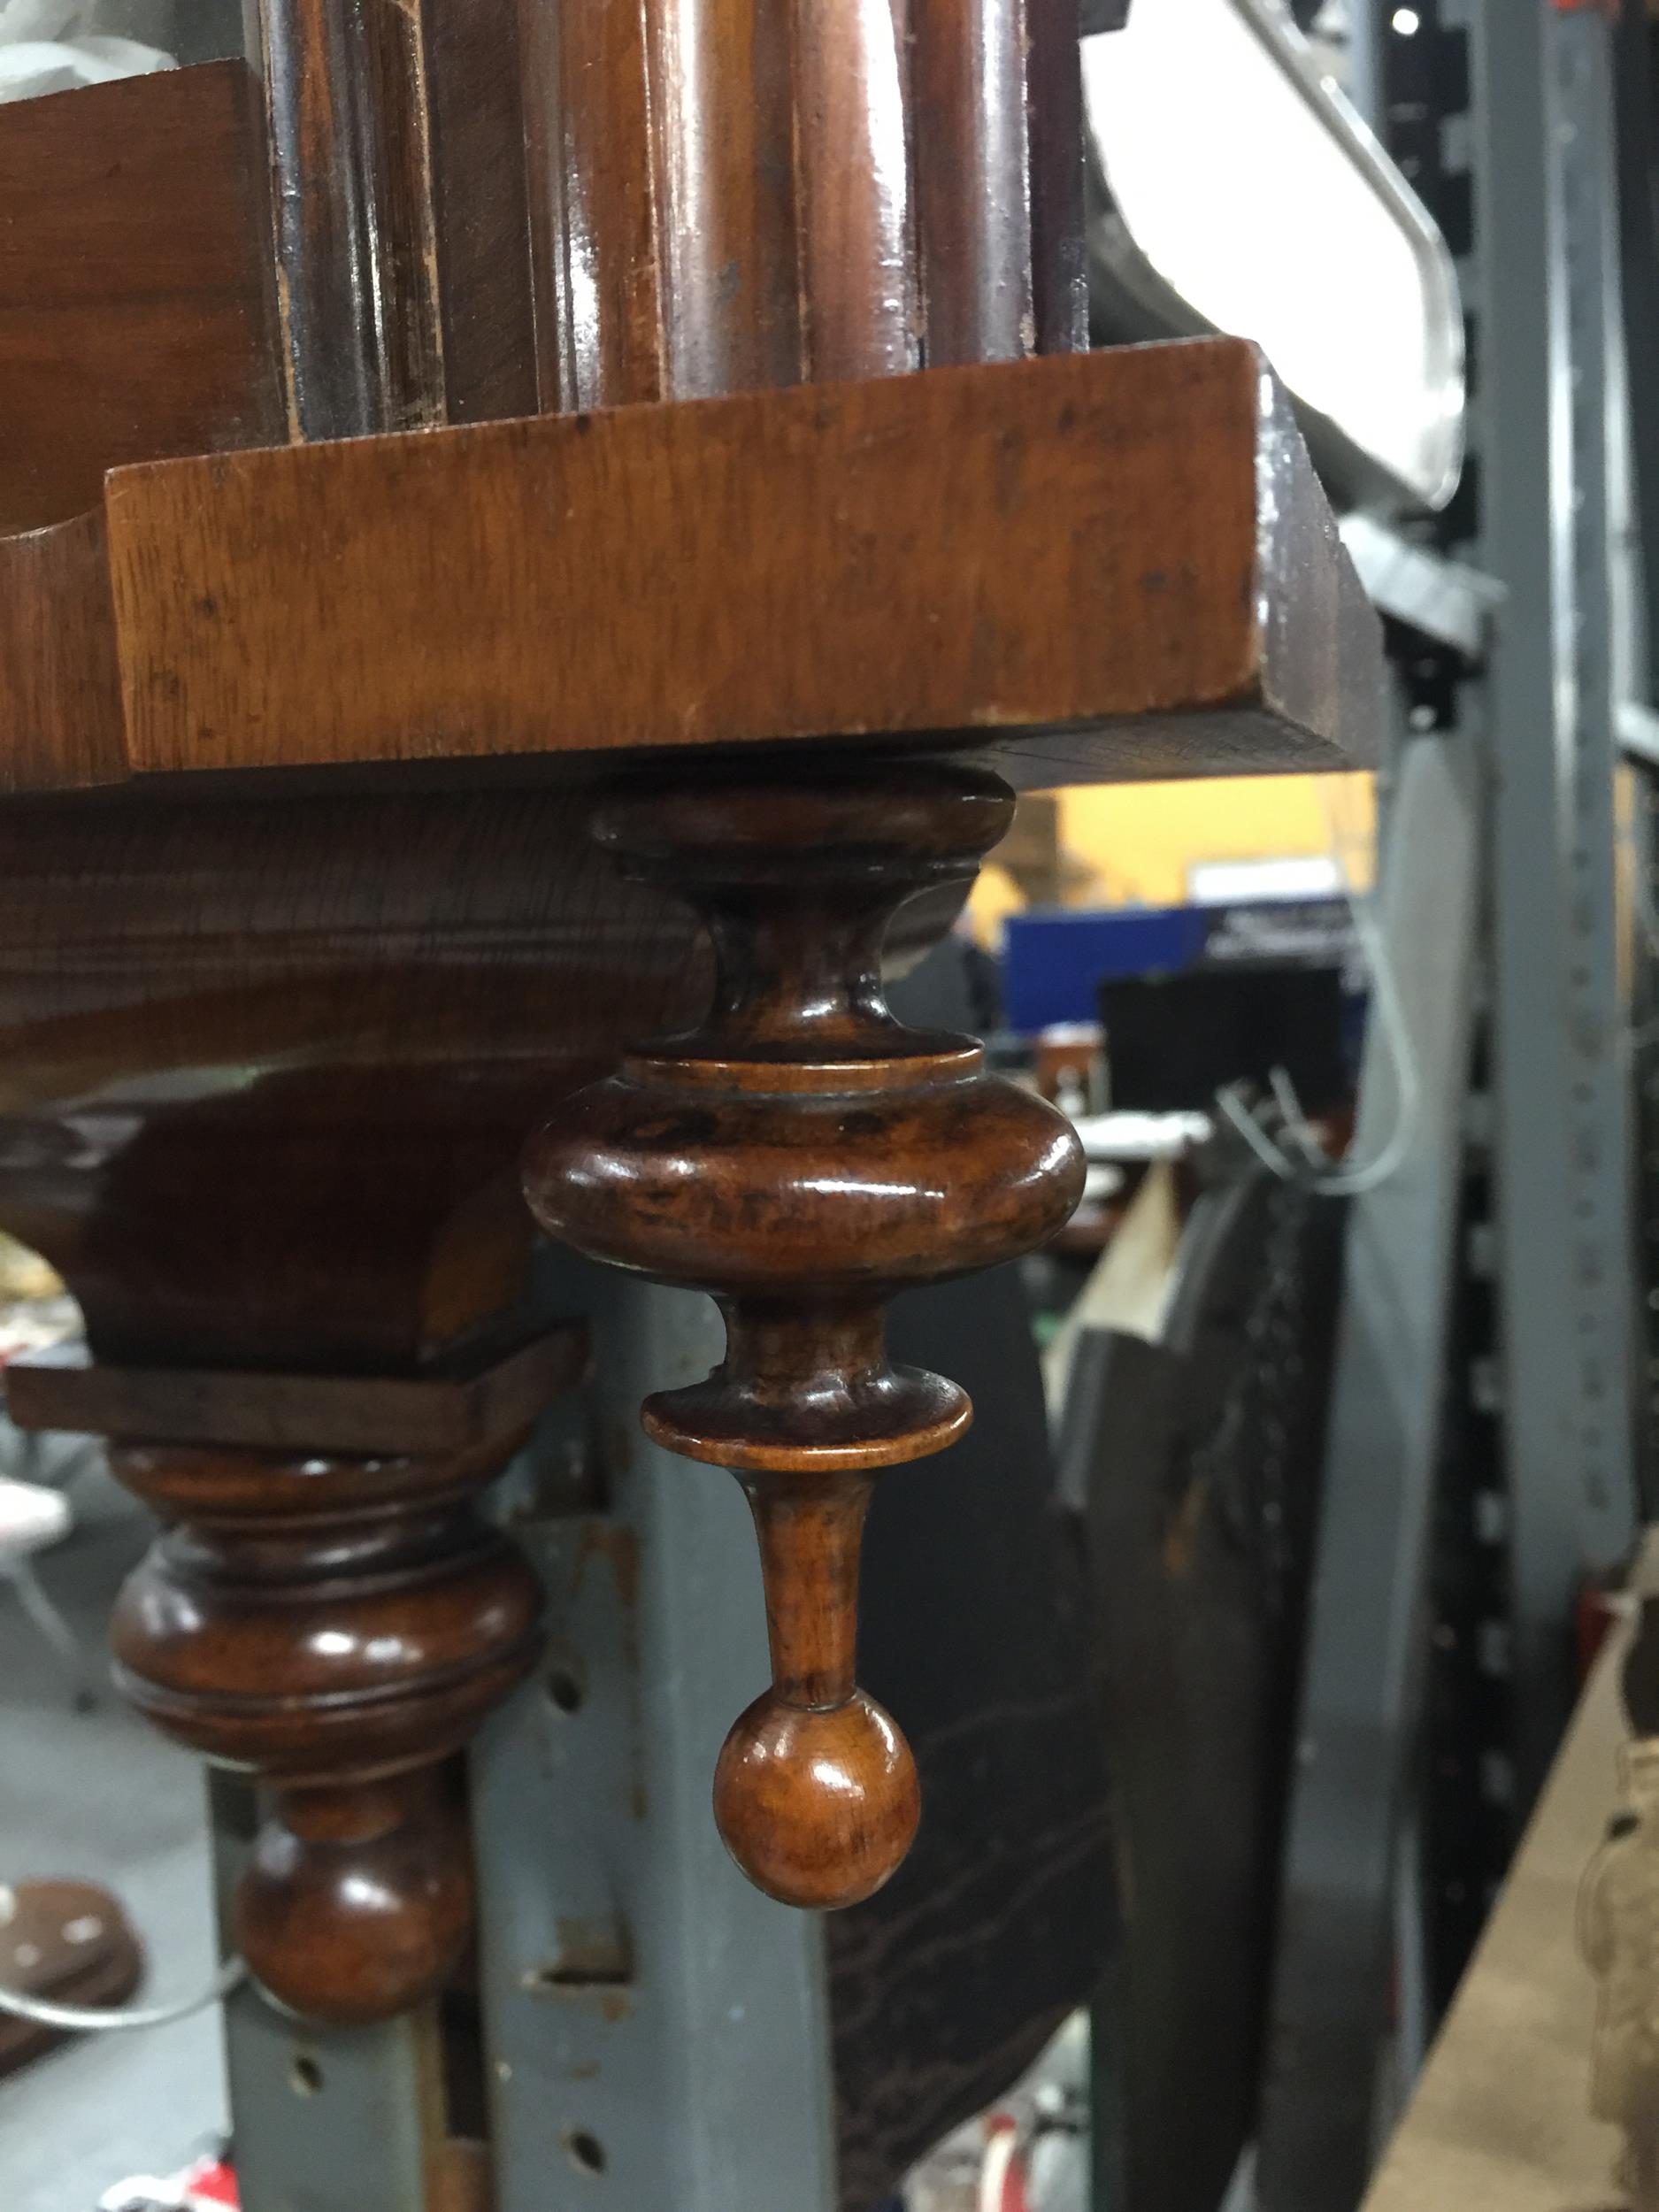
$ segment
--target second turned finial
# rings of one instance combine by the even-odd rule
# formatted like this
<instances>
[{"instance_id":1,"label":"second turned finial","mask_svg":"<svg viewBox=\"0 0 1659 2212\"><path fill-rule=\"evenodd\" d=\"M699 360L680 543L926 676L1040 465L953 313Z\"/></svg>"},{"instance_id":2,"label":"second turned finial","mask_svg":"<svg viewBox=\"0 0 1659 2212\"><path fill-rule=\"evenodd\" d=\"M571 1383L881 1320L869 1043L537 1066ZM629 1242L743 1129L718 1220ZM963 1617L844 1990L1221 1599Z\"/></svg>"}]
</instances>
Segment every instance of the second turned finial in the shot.
<instances>
[{"instance_id":1,"label":"second turned finial","mask_svg":"<svg viewBox=\"0 0 1659 2212\"><path fill-rule=\"evenodd\" d=\"M526 1183L532 1207L549 1231L592 1256L717 1297L726 1323L726 1357L703 1382L648 1400L646 1429L667 1448L735 1471L755 1512L765 1586L773 1685L733 1726L716 1770L716 1817L733 1856L760 1887L787 1903L827 1909L857 1902L885 1883L909 1849L920 1810L914 1761L895 1723L855 1686L858 1562L864 1516L878 1471L944 1448L969 1425L970 1402L955 1383L887 1361L883 1310L896 1291L1016 1257L1061 1226L1081 1194L1082 1157L1071 1125L1037 1097L985 1072L981 1047L964 1038L911 1031L886 1007L879 972L884 937L899 905L929 886L968 879L1009 823L1013 796L993 775L927 764L715 777L618 790L600 804L595 831L630 872L681 894L703 913L718 956L713 1005L701 1027L632 1054L615 1076L575 1095L530 1145Z\"/></svg>"}]
</instances>

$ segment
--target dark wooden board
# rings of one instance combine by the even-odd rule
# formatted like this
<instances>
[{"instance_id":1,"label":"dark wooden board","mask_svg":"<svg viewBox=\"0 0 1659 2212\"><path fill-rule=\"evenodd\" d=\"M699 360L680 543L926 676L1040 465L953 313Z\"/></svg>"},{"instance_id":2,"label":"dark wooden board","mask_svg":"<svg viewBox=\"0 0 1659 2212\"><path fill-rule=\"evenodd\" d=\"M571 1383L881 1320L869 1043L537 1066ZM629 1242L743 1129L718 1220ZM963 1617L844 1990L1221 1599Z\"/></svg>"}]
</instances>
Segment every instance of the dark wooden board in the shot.
<instances>
[{"instance_id":1,"label":"dark wooden board","mask_svg":"<svg viewBox=\"0 0 1659 2212\"><path fill-rule=\"evenodd\" d=\"M1280 397L1250 345L1225 340L934 371L917 376L159 464L116 472L106 494L129 769L137 773L370 763L421 763L826 739L998 744L1027 783L1348 766L1373 758L1381 699L1379 635Z\"/></svg>"},{"instance_id":2,"label":"dark wooden board","mask_svg":"<svg viewBox=\"0 0 1659 2212\"><path fill-rule=\"evenodd\" d=\"M103 512L101 505L59 525L0 539L0 793L89 786L121 780L127 769Z\"/></svg>"},{"instance_id":3,"label":"dark wooden board","mask_svg":"<svg viewBox=\"0 0 1659 2212\"><path fill-rule=\"evenodd\" d=\"M120 1439L249 1446L263 1449L380 1454L457 1454L503 1446L531 1425L549 1401L580 1380L589 1356L586 1323L568 1322L478 1369L449 1368L403 1377L303 1376L112 1366L92 1360L82 1345L50 1348L13 1360L4 1374L6 1410L19 1427L95 1433Z\"/></svg>"},{"instance_id":4,"label":"dark wooden board","mask_svg":"<svg viewBox=\"0 0 1659 2212\"><path fill-rule=\"evenodd\" d=\"M274 442L287 434L275 371L261 137L249 75L240 62L218 62L0 106L0 529L25 529L67 519L98 503L104 470L127 461Z\"/></svg>"}]
</instances>

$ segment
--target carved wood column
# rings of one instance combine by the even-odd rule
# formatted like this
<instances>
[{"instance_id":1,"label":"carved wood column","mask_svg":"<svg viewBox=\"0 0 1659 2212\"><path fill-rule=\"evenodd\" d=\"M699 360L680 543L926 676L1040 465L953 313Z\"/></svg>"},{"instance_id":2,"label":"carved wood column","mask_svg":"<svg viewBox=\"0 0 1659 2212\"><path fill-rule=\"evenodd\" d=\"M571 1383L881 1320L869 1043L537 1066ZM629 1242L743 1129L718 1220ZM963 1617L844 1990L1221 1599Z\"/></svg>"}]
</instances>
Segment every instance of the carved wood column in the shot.
<instances>
[{"instance_id":1,"label":"carved wood column","mask_svg":"<svg viewBox=\"0 0 1659 2212\"><path fill-rule=\"evenodd\" d=\"M549 1231L596 1257L717 1296L727 1325L726 1358L704 1382L647 1401L646 1429L668 1448L736 1471L754 1510L766 1586L773 1685L732 1728L716 1773L716 1816L733 1856L760 1886L786 1902L822 1908L851 1904L879 1888L904 1856L919 1816L915 1766L897 1726L855 1686L857 1563L864 1513L878 1471L946 1448L970 1421L969 1398L956 1383L887 1362L882 1311L895 1291L1010 1259L1063 1224L1081 1194L1082 1156L1068 1123L1035 1095L987 1074L977 1043L910 1031L884 1004L881 943L898 905L924 887L963 882L1008 825L1013 799L996 778L961 767L853 765L674 781L618 793L600 806L595 833L629 873L680 893L703 916L719 964L712 1006L702 1026L634 1051L614 1077L572 1098L529 1147L526 1184L534 1210Z\"/></svg>"},{"instance_id":2,"label":"carved wood column","mask_svg":"<svg viewBox=\"0 0 1659 2212\"><path fill-rule=\"evenodd\" d=\"M541 1647L541 1590L526 1558L479 1509L481 1494L523 1441L536 1409L583 1371L587 1332L567 1324L471 1377L311 1378L119 1368L54 1354L16 1363L9 1396L20 1424L110 1432L111 1471L162 1517L166 1528L122 1589L111 1623L118 1686L141 1712L181 1744L265 1786L267 1815L236 1900L237 1943L261 1986L298 2015L342 2024L390 2018L437 1994L460 1959L472 1922L470 1861L464 1821L446 1799L442 1768L533 1667Z\"/></svg>"},{"instance_id":3,"label":"carved wood column","mask_svg":"<svg viewBox=\"0 0 1659 2212\"><path fill-rule=\"evenodd\" d=\"M650 0L620 10L602 0L518 0L541 400L546 412L702 396L801 381L845 380L1077 347L1087 340L1080 320L1082 153L1074 0L787 0L759 9L745 0Z\"/></svg>"},{"instance_id":4,"label":"carved wood column","mask_svg":"<svg viewBox=\"0 0 1659 2212\"><path fill-rule=\"evenodd\" d=\"M598 834L631 872L676 889L703 913L721 964L714 1011L702 1031L634 1055L618 1077L561 1113L530 1148L527 1190L541 1221L584 1250L718 1295L728 1325L727 1360L706 1386L649 1402L646 1426L670 1448L735 1470L754 1507L767 1585L774 1686L733 1730L717 1778L717 1816L739 1863L771 1893L803 1905L846 1905L874 1891L901 1861L918 1817L915 1768L902 1736L854 1685L858 1542L875 1471L947 1445L969 1418L964 1394L938 1379L893 1371L882 1352L882 1305L896 1288L1021 1252L1064 1220L1080 1190L1080 1161L1065 1125L984 1074L977 1046L908 1035L882 1006L878 973L884 928L906 895L933 880L966 879L1006 825L1012 801L995 780L956 770L899 768L876 757L842 772L781 766L763 776L620 794L601 810ZM519 0L542 408L550 411L707 396L752 386L888 377L931 365L1009 359L1080 344L1081 137L1066 81L1077 73L1075 0L789 0L758 11L739 0L651 0L620 12L597 0Z\"/></svg>"},{"instance_id":5,"label":"carved wood column","mask_svg":"<svg viewBox=\"0 0 1659 2212\"><path fill-rule=\"evenodd\" d=\"M560 792L289 795L262 789L219 803L53 802L0 814L0 1223L51 1260L81 1305L86 1349L19 1360L8 1371L8 1408L20 1425L109 1437L115 1472L161 1515L166 1531L125 1591L114 1628L122 1689L172 1736L259 1784L267 1821L241 1901L236 1935L261 1983L299 2013L339 2022L389 2016L434 1993L453 1964L468 1922L468 1848L450 1806L454 1755L534 1661L541 1601L534 1576L482 1508L485 1492L549 1402L587 1373L586 1326L537 1315L526 1275L534 1230L518 1187L518 1150L548 1100L614 1065L626 1009L695 1007L689 918L613 876Z\"/></svg>"},{"instance_id":6,"label":"carved wood column","mask_svg":"<svg viewBox=\"0 0 1659 2212\"><path fill-rule=\"evenodd\" d=\"M235 1901L239 1946L259 1984L296 2014L342 2024L388 2018L437 1993L458 1961L471 1925L471 1873L464 1823L444 1800L439 1770L532 1667L539 1647L540 1587L526 1561L475 1511L475 1493L502 1470L503 1450L450 1456L297 1455L223 1448L125 1444L111 1449L111 1471L173 1524L125 1586L111 1623L119 1686L141 1712L187 1747L270 1786L270 1809Z\"/></svg>"}]
</instances>

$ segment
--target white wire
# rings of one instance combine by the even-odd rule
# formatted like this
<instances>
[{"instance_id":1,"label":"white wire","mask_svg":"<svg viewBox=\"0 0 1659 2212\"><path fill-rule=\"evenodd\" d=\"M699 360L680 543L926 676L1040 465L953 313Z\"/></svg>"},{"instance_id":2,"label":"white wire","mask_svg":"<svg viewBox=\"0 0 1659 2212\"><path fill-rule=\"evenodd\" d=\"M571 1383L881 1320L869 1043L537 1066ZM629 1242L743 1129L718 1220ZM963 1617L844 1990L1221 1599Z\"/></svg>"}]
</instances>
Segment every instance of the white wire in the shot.
<instances>
[{"instance_id":1,"label":"white wire","mask_svg":"<svg viewBox=\"0 0 1659 2212\"><path fill-rule=\"evenodd\" d=\"M1291 1079L1283 1066L1272 1069L1269 1080L1288 1131L1302 1156L1291 1158L1255 1118L1236 1084L1221 1087L1216 1097L1222 1112L1262 1164L1280 1179L1327 1196L1357 1195L1378 1188L1402 1165L1415 1135L1421 1102L1418 1073L1391 953L1370 899L1357 890L1327 788L1322 781L1318 789L1330 834L1330 848L1372 980L1374 1006L1394 1066L1397 1093L1397 1113L1388 1139L1369 1163L1329 1163L1302 1111Z\"/></svg>"},{"instance_id":2,"label":"white wire","mask_svg":"<svg viewBox=\"0 0 1659 2212\"><path fill-rule=\"evenodd\" d=\"M31 1997L0 1985L0 2012L39 2025L75 2032L134 2032L168 2025L191 2016L223 2001L244 1980L248 1969L240 1956L234 1956L222 1964L208 1986L190 1998L159 2006L127 2009L70 2006Z\"/></svg>"}]
</instances>

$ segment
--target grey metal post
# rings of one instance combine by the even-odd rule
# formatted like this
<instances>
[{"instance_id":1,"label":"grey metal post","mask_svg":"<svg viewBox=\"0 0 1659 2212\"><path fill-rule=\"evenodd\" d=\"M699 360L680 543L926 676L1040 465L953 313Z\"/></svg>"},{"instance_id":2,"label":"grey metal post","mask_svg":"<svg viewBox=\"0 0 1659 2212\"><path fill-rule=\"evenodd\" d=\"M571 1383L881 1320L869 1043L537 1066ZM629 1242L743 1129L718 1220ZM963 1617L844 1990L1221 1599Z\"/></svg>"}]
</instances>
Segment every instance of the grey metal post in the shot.
<instances>
[{"instance_id":1,"label":"grey metal post","mask_svg":"<svg viewBox=\"0 0 1659 2212\"><path fill-rule=\"evenodd\" d=\"M235 2161L243 2212L426 2212L445 2126L436 2008L372 2028L329 2030L288 2016L250 1984L242 1985L225 2004L224 2028ZM248 1855L255 1823L253 1791L242 1781L212 1772L208 1784L218 1897L228 1941L230 1899Z\"/></svg>"},{"instance_id":2,"label":"grey metal post","mask_svg":"<svg viewBox=\"0 0 1659 2212\"><path fill-rule=\"evenodd\" d=\"M475 1845L498 2212L833 2212L835 2177L821 1923L764 1900L736 1873L713 1827L710 1781L726 1727L767 1681L764 1608L753 1534L741 1494L729 1475L664 1455L642 1436L637 1406L647 1391L698 1379L720 1355L721 1329L710 1301L639 1284L562 1257L593 1320L605 1458L613 1489L606 1513L522 1522L518 1528L549 1587L552 1638L547 1673L483 1733L472 1757Z\"/></svg>"},{"instance_id":3,"label":"grey metal post","mask_svg":"<svg viewBox=\"0 0 1659 2212\"><path fill-rule=\"evenodd\" d=\"M1609 517L1609 305L1617 291L1609 19L1596 10L1560 12L1536 0L1476 0L1471 12L1482 377L1482 564L1509 591L1491 668L1490 704L1495 757L1494 833L1494 1141L1505 1439L1509 1488L1517 1793L1524 1807L1541 1781L1570 1706L1569 1634L1574 1595L1585 1574L1617 1561L1632 1537L1635 1292L1631 1239L1630 1141L1615 932L1613 623Z\"/></svg>"},{"instance_id":4,"label":"grey metal post","mask_svg":"<svg viewBox=\"0 0 1659 2212\"><path fill-rule=\"evenodd\" d=\"M1347 92L1350 101L1375 134L1380 136L1385 93L1382 48L1385 12L1379 0L1348 0L1349 23Z\"/></svg>"}]
</instances>

